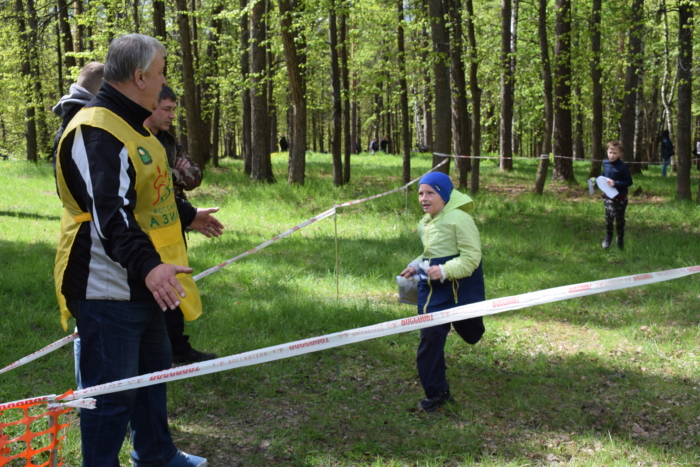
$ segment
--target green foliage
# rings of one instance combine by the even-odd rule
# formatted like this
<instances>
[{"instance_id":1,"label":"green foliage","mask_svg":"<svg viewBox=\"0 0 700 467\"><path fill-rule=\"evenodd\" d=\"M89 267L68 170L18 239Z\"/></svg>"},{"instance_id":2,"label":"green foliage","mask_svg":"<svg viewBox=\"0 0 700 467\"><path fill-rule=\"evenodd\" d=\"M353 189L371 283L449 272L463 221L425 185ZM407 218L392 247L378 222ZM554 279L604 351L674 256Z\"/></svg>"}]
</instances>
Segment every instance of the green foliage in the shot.
<instances>
[{"instance_id":1,"label":"green foliage","mask_svg":"<svg viewBox=\"0 0 700 467\"><path fill-rule=\"evenodd\" d=\"M447 341L448 378L458 403L430 417L413 409L422 395L414 364L417 333L402 334L289 359L171 383L169 387L170 425L178 447L209 458L210 465L361 466L514 466L555 463L577 466L695 465L700 452L697 347L700 329L697 313L697 275L682 279L529 308L486 318L487 333L477 346L468 346L452 334ZM205 314L185 327L196 348L227 355L413 315L414 308L397 304L393 278L421 249L415 226L421 213L412 188L407 213L402 192L339 210L340 297L336 300L334 226L332 217L314 224L200 281ZM700 264L697 241L700 212L692 203L674 202L674 179L661 177L658 166L634 180L644 191L629 202L626 251L600 249L604 230L603 203L583 186L548 185L542 197L530 194L536 163L516 161L513 173L501 174L492 160L481 165L484 178L474 217L481 234L488 299L569 284ZM4 351L3 366L62 337L53 287L52 271L61 213L50 165L0 161L0 218L0 296L5 310L0 325ZM190 199L197 206L218 206L227 232L214 241L190 233L188 254L197 273L247 250L338 203L400 187L401 159L389 156L358 156L352 184L334 188L329 155L309 154L309 182L304 186L251 184L239 161L225 160L221 169L212 169ZM0 377L0 402L65 391L74 385L70 345ZM79 418L73 412L64 451L68 465L80 465ZM427 155L413 157L413 177L426 172L432 163ZM281 155L272 157L275 175L282 178L287 162ZM589 164L576 162L576 179L585 179ZM126 442L119 459L127 467L129 447Z\"/></svg>"}]
</instances>

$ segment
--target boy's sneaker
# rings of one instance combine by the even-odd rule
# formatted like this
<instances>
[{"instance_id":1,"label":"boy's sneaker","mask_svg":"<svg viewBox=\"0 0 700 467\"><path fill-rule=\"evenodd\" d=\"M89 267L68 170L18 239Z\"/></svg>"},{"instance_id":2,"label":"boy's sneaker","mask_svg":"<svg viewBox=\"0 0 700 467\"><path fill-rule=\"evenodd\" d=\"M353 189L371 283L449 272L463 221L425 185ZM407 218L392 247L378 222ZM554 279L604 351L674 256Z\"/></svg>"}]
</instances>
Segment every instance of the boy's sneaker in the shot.
<instances>
[{"instance_id":1,"label":"boy's sneaker","mask_svg":"<svg viewBox=\"0 0 700 467\"><path fill-rule=\"evenodd\" d=\"M455 400L452 396L448 390L436 396L429 397L420 401L418 404L418 408L423 410L428 413L435 412L439 408L443 406L449 402L455 402Z\"/></svg>"},{"instance_id":2,"label":"boy's sneaker","mask_svg":"<svg viewBox=\"0 0 700 467\"><path fill-rule=\"evenodd\" d=\"M618 236L616 240L617 245L621 250L624 249L624 241L623 237L619 236Z\"/></svg>"},{"instance_id":3,"label":"boy's sneaker","mask_svg":"<svg viewBox=\"0 0 700 467\"><path fill-rule=\"evenodd\" d=\"M182 451L178 451L174 458L163 467L207 467L208 463L206 459L201 457L196 456L185 453Z\"/></svg>"},{"instance_id":4,"label":"boy's sneaker","mask_svg":"<svg viewBox=\"0 0 700 467\"><path fill-rule=\"evenodd\" d=\"M612 239L612 235L609 234L605 236L605 238L602 243L602 248L606 249L610 248Z\"/></svg>"}]
</instances>

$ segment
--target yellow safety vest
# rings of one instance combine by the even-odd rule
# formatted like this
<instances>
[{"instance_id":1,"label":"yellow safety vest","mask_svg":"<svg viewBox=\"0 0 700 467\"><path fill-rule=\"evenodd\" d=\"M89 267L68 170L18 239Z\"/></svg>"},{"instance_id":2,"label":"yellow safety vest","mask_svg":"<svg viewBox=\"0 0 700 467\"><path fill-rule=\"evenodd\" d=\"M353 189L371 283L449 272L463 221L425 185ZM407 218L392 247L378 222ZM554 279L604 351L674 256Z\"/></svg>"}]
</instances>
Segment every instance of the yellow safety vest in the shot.
<instances>
[{"instance_id":1,"label":"yellow safety vest","mask_svg":"<svg viewBox=\"0 0 700 467\"><path fill-rule=\"evenodd\" d=\"M65 137L80 125L86 125L107 131L124 144L136 173L135 189L137 194L136 205L133 210L136 221L143 231L148 234L162 261L168 264L189 266L181 225L165 151L161 143L152 135L147 137L140 134L115 113L99 106L80 110L67 126L59 143L58 155ZM61 235L56 256L54 273L56 292L60 308L63 330L68 330L67 320L71 315L67 307L65 298L61 292L64 275L73 243L82 222L92 222L92 215L82 211L67 187L62 171L59 158L57 158L56 171L59 190L64 207L61 225ZM177 277L186 293L185 297L180 299L180 307L186 319L192 321L201 315L201 300L195 282L190 274L178 274Z\"/></svg>"}]
</instances>

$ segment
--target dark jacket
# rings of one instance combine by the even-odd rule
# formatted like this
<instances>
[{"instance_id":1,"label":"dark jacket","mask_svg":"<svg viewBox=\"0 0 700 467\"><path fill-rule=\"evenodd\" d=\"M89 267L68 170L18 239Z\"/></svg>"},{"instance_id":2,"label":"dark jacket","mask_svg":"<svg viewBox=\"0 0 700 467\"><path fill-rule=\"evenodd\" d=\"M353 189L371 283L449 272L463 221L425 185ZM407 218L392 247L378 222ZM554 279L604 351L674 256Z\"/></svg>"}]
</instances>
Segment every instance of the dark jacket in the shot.
<instances>
[{"instance_id":1,"label":"dark jacket","mask_svg":"<svg viewBox=\"0 0 700 467\"><path fill-rule=\"evenodd\" d=\"M125 145L109 132L87 125L83 125L65 136L58 155L67 187L83 212L93 212L100 221L100 232L93 227L94 222L83 222L73 243L62 286L62 293L68 299L85 299L90 281L100 280L100 262L116 262L125 270L127 287L132 301L151 301L154 297L145 284L145 278L150 271L162 262L149 237L138 225L132 211L136 203L135 177L136 173L128 157L124 158ZM97 95L85 108L100 107L110 110L122 119L141 135L153 137L143 123L152 113L119 92L108 84L104 84ZM194 219L197 210L184 200L176 198L177 206L181 221L185 225L189 225ZM72 150L78 131L80 131L80 142L85 159L76 162Z\"/></svg>"},{"instance_id":2,"label":"dark jacket","mask_svg":"<svg viewBox=\"0 0 700 467\"><path fill-rule=\"evenodd\" d=\"M673 144L670 139L666 138L664 138L661 142L661 147L662 155L663 159L669 159L673 156L675 155L675 150Z\"/></svg>"},{"instance_id":3,"label":"dark jacket","mask_svg":"<svg viewBox=\"0 0 700 467\"><path fill-rule=\"evenodd\" d=\"M176 196L184 196L183 191L189 191L200 186L202 179L202 173L200 167L188 157L181 143L177 142L174 136L166 131L159 131L155 136L165 148L172 177ZM185 159L189 161L190 165L189 169L180 170L174 167L177 159Z\"/></svg>"},{"instance_id":4,"label":"dark jacket","mask_svg":"<svg viewBox=\"0 0 700 467\"><path fill-rule=\"evenodd\" d=\"M627 196L629 187L633 185L632 177L628 167L621 159L617 159L615 162L611 163L610 160L603 160L603 175L606 177L615 181L615 187L618 191L620 196Z\"/></svg>"}]
</instances>

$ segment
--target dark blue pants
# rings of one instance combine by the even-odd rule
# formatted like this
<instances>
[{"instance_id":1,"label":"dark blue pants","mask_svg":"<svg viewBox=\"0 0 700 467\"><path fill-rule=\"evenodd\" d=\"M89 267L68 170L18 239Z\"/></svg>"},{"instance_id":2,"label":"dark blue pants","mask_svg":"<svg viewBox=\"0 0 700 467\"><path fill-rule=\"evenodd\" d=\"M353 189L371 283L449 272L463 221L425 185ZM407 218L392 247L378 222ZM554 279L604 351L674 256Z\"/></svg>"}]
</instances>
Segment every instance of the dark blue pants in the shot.
<instances>
[{"instance_id":1,"label":"dark blue pants","mask_svg":"<svg viewBox=\"0 0 700 467\"><path fill-rule=\"evenodd\" d=\"M444 346L451 327L449 323L428 328L421 329L420 336L420 341L417 352L417 366L422 386L427 397L433 397L450 389L446 379L446 367L444 353Z\"/></svg>"},{"instance_id":2,"label":"dark blue pants","mask_svg":"<svg viewBox=\"0 0 700 467\"><path fill-rule=\"evenodd\" d=\"M83 386L87 388L97 385L170 368L171 364L171 348L166 330L162 311L155 302L135 302L108 300L69 300L68 307L77 321L81 339L80 371ZM166 402L166 384L157 385L97 396L94 410L81 409L81 428L83 467L119 467L118 455L124 440L126 429L130 427L133 446L132 458L141 466L162 466L171 460L177 453L168 428Z\"/></svg>"}]
</instances>

